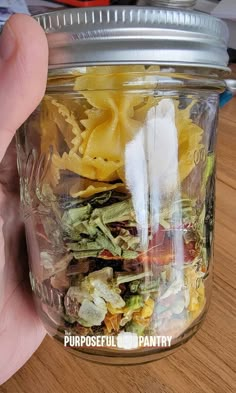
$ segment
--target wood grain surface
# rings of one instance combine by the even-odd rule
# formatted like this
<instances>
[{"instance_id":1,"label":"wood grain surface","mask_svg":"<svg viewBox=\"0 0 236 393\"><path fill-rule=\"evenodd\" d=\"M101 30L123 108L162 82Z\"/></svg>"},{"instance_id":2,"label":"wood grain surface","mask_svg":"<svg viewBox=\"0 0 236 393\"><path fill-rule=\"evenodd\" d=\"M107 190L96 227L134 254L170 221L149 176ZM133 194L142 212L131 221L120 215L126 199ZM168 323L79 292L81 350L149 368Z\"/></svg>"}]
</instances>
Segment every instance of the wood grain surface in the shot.
<instances>
[{"instance_id":1,"label":"wood grain surface","mask_svg":"<svg viewBox=\"0 0 236 393\"><path fill-rule=\"evenodd\" d=\"M96 365L79 359L66 352L61 346L48 337L44 341L40 347L24 367L0 388L0 393L135 393L231 393L236 392L236 251L236 97L220 112L218 148L217 191L214 271L214 282L212 299L210 309L205 322L199 332L186 345L170 356L162 360L144 365L123 367Z\"/></svg>"}]
</instances>

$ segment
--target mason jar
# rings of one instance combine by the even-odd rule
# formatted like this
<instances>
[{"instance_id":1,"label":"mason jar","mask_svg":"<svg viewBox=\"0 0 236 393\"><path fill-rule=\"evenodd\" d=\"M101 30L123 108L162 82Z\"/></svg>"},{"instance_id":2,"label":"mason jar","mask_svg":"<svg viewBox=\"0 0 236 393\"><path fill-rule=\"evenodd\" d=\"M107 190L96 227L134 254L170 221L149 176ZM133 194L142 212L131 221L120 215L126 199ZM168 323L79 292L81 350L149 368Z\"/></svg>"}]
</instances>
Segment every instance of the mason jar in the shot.
<instances>
[{"instance_id":1,"label":"mason jar","mask_svg":"<svg viewBox=\"0 0 236 393\"><path fill-rule=\"evenodd\" d=\"M48 333L74 353L85 359L104 363L123 364L142 363L161 358L183 344L196 333L204 319L209 305L212 279L212 258L215 188L215 150L219 94L226 88L223 79L228 70L227 42L229 33L223 22L208 15L186 10L130 7L71 9L40 15L36 18L46 32L49 45L49 67L47 89L42 102L18 131L17 136L18 165L20 177L22 211L26 230L31 284L38 313Z\"/></svg>"}]
</instances>

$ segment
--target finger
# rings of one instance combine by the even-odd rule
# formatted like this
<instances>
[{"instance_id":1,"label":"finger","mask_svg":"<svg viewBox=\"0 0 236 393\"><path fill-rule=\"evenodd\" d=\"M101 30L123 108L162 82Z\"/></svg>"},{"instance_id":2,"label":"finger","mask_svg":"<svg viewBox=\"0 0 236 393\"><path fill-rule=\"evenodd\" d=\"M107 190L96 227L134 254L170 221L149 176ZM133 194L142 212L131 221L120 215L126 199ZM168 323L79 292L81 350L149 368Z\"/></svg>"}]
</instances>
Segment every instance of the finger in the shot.
<instances>
[{"instance_id":1,"label":"finger","mask_svg":"<svg viewBox=\"0 0 236 393\"><path fill-rule=\"evenodd\" d=\"M44 327L40 322L33 305L33 301L32 297L28 295L27 291L21 284L12 294L1 313L0 330L0 345L1 349L0 364L0 386L15 373L32 355L36 350L42 341L46 333Z\"/></svg>"},{"instance_id":2,"label":"finger","mask_svg":"<svg viewBox=\"0 0 236 393\"><path fill-rule=\"evenodd\" d=\"M2 160L7 148L11 141L16 130L26 119L39 103L43 96L46 84L48 60L48 47L46 37L42 29L34 19L26 15L14 15L7 22L0 37L0 161Z\"/></svg>"},{"instance_id":3,"label":"finger","mask_svg":"<svg viewBox=\"0 0 236 393\"><path fill-rule=\"evenodd\" d=\"M13 138L13 139L8 147L5 155L0 163L0 184L4 187L2 191L4 190L8 192L15 193L19 196L20 188L19 176L18 174L16 158L16 147L15 138ZM0 207L0 212L2 212L1 208ZM1 192L1 187L0 190Z\"/></svg>"}]
</instances>

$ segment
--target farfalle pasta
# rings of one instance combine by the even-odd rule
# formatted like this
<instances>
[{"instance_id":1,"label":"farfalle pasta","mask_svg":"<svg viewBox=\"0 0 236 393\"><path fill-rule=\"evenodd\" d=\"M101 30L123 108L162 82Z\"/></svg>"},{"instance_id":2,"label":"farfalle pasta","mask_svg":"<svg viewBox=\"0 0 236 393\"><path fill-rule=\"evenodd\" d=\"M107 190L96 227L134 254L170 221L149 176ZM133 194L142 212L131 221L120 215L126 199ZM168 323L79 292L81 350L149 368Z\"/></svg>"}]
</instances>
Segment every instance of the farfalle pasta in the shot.
<instances>
[{"instance_id":1,"label":"farfalle pasta","mask_svg":"<svg viewBox=\"0 0 236 393\"><path fill-rule=\"evenodd\" d=\"M176 118L175 116L177 131L178 129L178 147L179 169L179 174L181 182L189 175L196 165L195 160L195 154L201 150L204 146L202 142L203 132L202 128L201 128L191 120L190 113L193 103L185 109L179 110L176 107ZM191 138L188 137L191 135Z\"/></svg>"},{"instance_id":2,"label":"farfalle pasta","mask_svg":"<svg viewBox=\"0 0 236 393\"><path fill-rule=\"evenodd\" d=\"M63 142L65 142L69 151L77 151L79 146L81 142L81 130L78 123L75 118L73 112L67 108L64 104L59 102L52 97L46 96L42 103L41 130L42 134L41 143L41 151L45 153L49 150L50 146L54 148L55 152L59 152L61 148L66 149ZM50 132L47 130L50 129Z\"/></svg>"},{"instance_id":3,"label":"farfalle pasta","mask_svg":"<svg viewBox=\"0 0 236 393\"><path fill-rule=\"evenodd\" d=\"M132 93L133 88L138 86L142 79L143 87L147 88L159 70L159 67L132 66L132 73L130 73L130 66L115 67L109 66L102 67L91 67L86 74L82 73L74 78L74 90L79 92L81 105L74 99L65 99L61 102L55 98L46 95L42 104L41 127L42 133L41 146L42 152L48 152L50 145L53 149L52 165L60 171L67 170L81 176L87 177L92 180L103 181L109 181L120 180L124 182L124 153L126 145L133 139L143 126L150 110L158 104L160 98L146 95L144 91L140 94ZM194 160L195 152L201 150L202 129L191 120L190 113L193 103L181 111L176 104L175 109L175 115L178 134L179 177L181 182L189 175L195 165ZM191 132L191 144L189 141L188 132ZM50 133L46 132L50 127Z\"/></svg>"},{"instance_id":4,"label":"farfalle pasta","mask_svg":"<svg viewBox=\"0 0 236 393\"><path fill-rule=\"evenodd\" d=\"M116 183L114 184L102 182L91 181L87 179L80 184L80 182L78 182L72 185L69 192L72 197L75 198L79 197L83 198L87 198L92 196L96 194L112 190L116 190L125 192L125 187L123 183Z\"/></svg>"},{"instance_id":5,"label":"farfalle pasta","mask_svg":"<svg viewBox=\"0 0 236 393\"><path fill-rule=\"evenodd\" d=\"M99 92L95 92L91 93L87 92L83 94L91 105L100 111L103 110L103 121L98 121L96 125L93 122L93 128L91 128L89 123L90 117L90 111L87 112L88 118L87 122L85 123L88 128L83 132L89 134L84 136L83 154L92 158L99 157L109 161L123 162L124 156L124 150L127 143L132 140L135 134L142 124L134 119L134 107L140 104L141 99L135 95L128 95L118 92L111 92L107 94L102 94ZM110 149L106 149L108 145Z\"/></svg>"},{"instance_id":6,"label":"farfalle pasta","mask_svg":"<svg viewBox=\"0 0 236 393\"><path fill-rule=\"evenodd\" d=\"M108 181L112 181L118 179L117 171L122 167L123 163L121 162L108 161L100 157L96 158L92 158L88 156L81 157L77 154L73 152L65 153L61 156L58 154L53 154L52 159L52 164L61 170L68 170L76 174L93 180Z\"/></svg>"}]
</instances>

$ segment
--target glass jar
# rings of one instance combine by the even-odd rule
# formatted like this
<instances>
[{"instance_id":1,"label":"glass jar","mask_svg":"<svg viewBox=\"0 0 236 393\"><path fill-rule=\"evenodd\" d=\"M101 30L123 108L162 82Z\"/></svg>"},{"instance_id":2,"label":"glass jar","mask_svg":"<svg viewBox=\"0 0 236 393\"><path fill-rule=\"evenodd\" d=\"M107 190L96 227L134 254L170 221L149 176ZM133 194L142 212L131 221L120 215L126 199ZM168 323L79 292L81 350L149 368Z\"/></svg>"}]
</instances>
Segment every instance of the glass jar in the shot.
<instances>
[{"instance_id":1,"label":"glass jar","mask_svg":"<svg viewBox=\"0 0 236 393\"><path fill-rule=\"evenodd\" d=\"M50 60L47 90L42 102L17 133L17 146L21 191L21 201L26 231L30 268L30 279L38 312L48 333L81 357L98 362L120 364L142 363L160 358L185 342L196 332L204 319L209 303L212 278L212 241L214 221L215 147L219 95L224 89L223 75L227 70L227 30L223 22L203 14L187 11L132 7L118 8L61 11L37 17L48 35Z\"/></svg>"}]
</instances>

